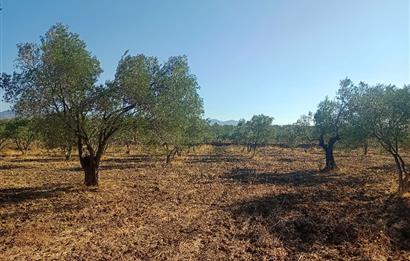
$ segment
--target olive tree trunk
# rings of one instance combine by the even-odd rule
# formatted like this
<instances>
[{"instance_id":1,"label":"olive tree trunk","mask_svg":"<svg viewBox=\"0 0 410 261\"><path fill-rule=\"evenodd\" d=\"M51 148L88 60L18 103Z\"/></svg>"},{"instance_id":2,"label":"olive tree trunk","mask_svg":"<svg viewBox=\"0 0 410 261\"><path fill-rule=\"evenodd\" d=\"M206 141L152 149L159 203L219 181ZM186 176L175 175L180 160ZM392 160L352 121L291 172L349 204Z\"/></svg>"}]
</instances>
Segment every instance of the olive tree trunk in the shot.
<instances>
[{"instance_id":1,"label":"olive tree trunk","mask_svg":"<svg viewBox=\"0 0 410 261\"><path fill-rule=\"evenodd\" d=\"M178 151L178 149L176 148L173 149L168 151L167 153L166 160L166 164L170 164L175 157Z\"/></svg>"},{"instance_id":2,"label":"olive tree trunk","mask_svg":"<svg viewBox=\"0 0 410 261\"><path fill-rule=\"evenodd\" d=\"M325 162L326 164L324 169L322 170L325 171L329 171L337 169L337 165L334 158L333 149L333 145L331 145L329 144L325 149Z\"/></svg>"},{"instance_id":3,"label":"olive tree trunk","mask_svg":"<svg viewBox=\"0 0 410 261\"><path fill-rule=\"evenodd\" d=\"M399 184L398 193L401 195L405 194L410 192L410 172L409 174L406 168L406 165L404 161L401 156L397 153L392 153L395 160L399 176Z\"/></svg>"},{"instance_id":4,"label":"olive tree trunk","mask_svg":"<svg viewBox=\"0 0 410 261\"><path fill-rule=\"evenodd\" d=\"M97 162L95 157L93 156L88 155L80 158L80 162L84 172L85 176L84 182L86 186L98 186L98 182L99 178L98 171L99 162Z\"/></svg>"},{"instance_id":5,"label":"olive tree trunk","mask_svg":"<svg viewBox=\"0 0 410 261\"><path fill-rule=\"evenodd\" d=\"M335 143L340 139L338 135L330 138L327 144L325 143L323 135L321 135L319 144L325 152L325 167L320 171L325 172L335 170L338 168L334 158L334 154L333 152Z\"/></svg>"},{"instance_id":6,"label":"olive tree trunk","mask_svg":"<svg viewBox=\"0 0 410 261\"><path fill-rule=\"evenodd\" d=\"M126 145L126 154L129 155L131 154L131 144L127 142Z\"/></svg>"},{"instance_id":7,"label":"olive tree trunk","mask_svg":"<svg viewBox=\"0 0 410 261\"><path fill-rule=\"evenodd\" d=\"M256 154L257 144L255 143L251 145L251 149L252 153L251 158L253 158Z\"/></svg>"},{"instance_id":8,"label":"olive tree trunk","mask_svg":"<svg viewBox=\"0 0 410 261\"><path fill-rule=\"evenodd\" d=\"M101 159L104 152L106 148L106 140L100 142L95 152L93 148L90 143L86 143L87 154L84 155L83 150L83 141L79 138L78 144L78 148L80 163L85 175L84 182L85 186L98 186L99 177L98 172Z\"/></svg>"}]
</instances>

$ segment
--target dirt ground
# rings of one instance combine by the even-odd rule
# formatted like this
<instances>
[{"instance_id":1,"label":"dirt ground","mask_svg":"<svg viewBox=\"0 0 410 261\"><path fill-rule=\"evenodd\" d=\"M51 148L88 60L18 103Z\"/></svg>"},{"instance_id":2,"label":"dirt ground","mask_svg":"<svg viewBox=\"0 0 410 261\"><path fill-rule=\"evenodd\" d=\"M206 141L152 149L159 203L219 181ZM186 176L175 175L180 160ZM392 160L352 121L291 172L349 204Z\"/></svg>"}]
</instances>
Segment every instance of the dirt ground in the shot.
<instances>
[{"instance_id":1,"label":"dirt ground","mask_svg":"<svg viewBox=\"0 0 410 261\"><path fill-rule=\"evenodd\" d=\"M86 188L83 184L83 174L76 159L65 163L62 156L52 155L7 156L0 159L0 260L96 260L140 259L145 260L371 260L410 260L410 199L395 196L397 185L393 160L387 155L373 152L365 157L353 152L335 153L340 169L337 173L325 174L318 171L324 157L318 149L306 153L301 149L263 148L253 160L233 148L203 149L199 152L180 158L171 166L165 166L161 160L143 155L130 155L108 154L100 169L100 188Z\"/></svg>"}]
</instances>

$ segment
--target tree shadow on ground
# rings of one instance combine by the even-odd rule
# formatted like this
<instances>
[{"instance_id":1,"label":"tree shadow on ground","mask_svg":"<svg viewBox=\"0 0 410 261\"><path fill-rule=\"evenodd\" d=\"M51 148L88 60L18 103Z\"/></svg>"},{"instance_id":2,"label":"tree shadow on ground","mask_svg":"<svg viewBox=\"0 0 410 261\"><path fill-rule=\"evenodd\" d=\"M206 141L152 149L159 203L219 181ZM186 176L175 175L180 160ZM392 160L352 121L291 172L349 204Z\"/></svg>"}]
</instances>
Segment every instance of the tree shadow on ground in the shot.
<instances>
[{"instance_id":1,"label":"tree shadow on ground","mask_svg":"<svg viewBox=\"0 0 410 261\"><path fill-rule=\"evenodd\" d=\"M10 204L17 204L21 203L25 201L41 199L47 199L51 198L56 197L63 193L76 193L82 190L74 187L75 186L63 185L59 185L57 186L30 187L22 188L14 188L0 189L0 206Z\"/></svg>"},{"instance_id":2,"label":"tree shadow on ground","mask_svg":"<svg viewBox=\"0 0 410 261\"><path fill-rule=\"evenodd\" d=\"M6 164L4 165L0 165L0 170L10 170L21 169L19 170L26 169L32 169L32 167L28 166L20 165Z\"/></svg>"},{"instance_id":3,"label":"tree shadow on ground","mask_svg":"<svg viewBox=\"0 0 410 261\"><path fill-rule=\"evenodd\" d=\"M257 228L263 227L273 237L278 238L295 258L302 253L308 253L319 247L324 246L337 249L347 257L354 257L366 258L365 253L351 253L347 251L349 245L357 245L356 249L361 249L360 245L364 242L380 242L381 238L386 238L385 245L391 250L410 251L410 204L409 200L390 195L371 189L364 185L369 185L376 181L363 178L333 174L326 174L311 172L263 173L257 174L253 169L234 169L229 177L235 182L242 182L246 184L274 184L283 186L288 188L285 193L280 193L281 189L273 189L274 193L260 197L237 202L227 207L235 219L243 223L250 222L253 229L249 229L242 237L247 238L254 238L256 243L258 236Z\"/></svg>"},{"instance_id":4,"label":"tree shadow on ground","mask_svg":"<svg viewBox=\"0 0 410 261\"><path fill-rule=\"evenodd\" d=\"M108 157L102 161L106 162L123 163L128 163L133 162L131 163L150 162L155 162L157 161L156 157L154 157L147 155L130 155L119 158L112 157Z\"/></svg>"},{"instance_id":5,"label":"tree shadow on ground","mask_svg":"<svg viewBox=\"0 0 410 261\"><path fill-rule=\"evenodd\" d=\"M188 159L187 160L188 163L219 163L223 162L227 163L238 162L242 161L246 158L244 156L234 155L227 155L213 154L213 155L206 154L204 155L190 155Z\"/></svg>"},{"instance_id":6,"label":"tree shadow on ground","mask_svg":"<svg viewBox=\"0 0 410 261\"><path fill-rule=\"evenodd\" d=\"M5 221L10 220L18 220L19 223L35 219L36 216L45 213L54 213L77 212L82 209L86 208L86 202L73 202L75 203L53 204L39 204L25 208L21 209L17 207L18 208L13 208L5 212L0 212L0 219Z\"/></svg>"},{"instance_id":7,"label":"tree shadow on ground","mask_svg":"<svg viewBox=\"0 0 410 261\"><path fill-rule=\"evenodd\" d=\"M32 162L43 163L61 162L64 161L64 157L62 156L49 156L45 158L38 158L40 157L32 158L16 158L10 159L11 162L26 163Z\"/></svg>"},{"instance_id":8,"label":"tree shadow on ground","mask_svg":"<svg viewBox=\"0 0 410 261\"><path fill-rule=\"evenodd\" d=\"M100 166L99 170L103 171L104 170L115 170L134 169L138 169L151 167L155 165L155 163L146 162L136 163L128 163L112 164L108 164L105 162ZM82 170L81 168L80 170Z\"/></svg>"},{"instance_id":9,"label":"tree shadow on ground","mask_svg":"<svg viewBox=\"0 0 410 261\"><path fill-rule=\"evenodd\" d=\"M349 176L349 178L341 178L341 175L336 172L322 173L314 169L297 171L287 172L283 173L279 172L264 172L260 173L255 170L257 169L247 168L234 168L226 177L229 181L240 182L246 184L264 184L285 185L307 187L317 186L321 184L332 184L340 186L361 186L365 184L369 184L376 181L372 177L354 176Z\"/></svg>"},{"instance_id":10,"label":"tree shadow on ground","mask_svg":"<svg viewBox=\"0 0 410 261\"><path fill-rule=\"evenodd\" d=\"M377 166L371 166L366 168L369 170L374 171L374 170L378 171L382 171L393 172L397 171L397 168L395 164L383 164L385 165Z\"/></svg>"},{"instance_id":11,"label":"tree shadow on ground","mask_svg":"<svg viewBox=\"0 0 410 261\"><path fill-rule=\"evenodd\" d=\"M85 191L93 191L93 189L70 186L62 184L57 185L36 187L0 189L0 220L5 224L14 224L11 226L5 226L0 229L0 235L5 237L18 237L20 231L11 228L15 226L17 227L24 226L29 222L37 222L39 215L52 216L53 220L49 220L56 223L63 222L69 222L68 215L72 215L89 206L90 200L86 197L81 196L77 197L78 193ZM70 193L69 196L64 194Z\"/></svg>"},{"instance_id":12,"label":"tree shadow on ground","mask_svg":"<svg viewBox=\"0 0 410 261\"><path fill-rule=\"evenodd\" d=\"M99 167L99 171L110 170L123 170L130 169L128 170L145 168L154 166L155 164L154 162L150 163L151 162L143 163L145 162L137 163L118 163L110 164L106 162L103 162L101 166ZM82 172L83 170L81 166L75 166L71 167L66 167L62 168L62 170L72 172Z\"/></svg>"}]
</instances>

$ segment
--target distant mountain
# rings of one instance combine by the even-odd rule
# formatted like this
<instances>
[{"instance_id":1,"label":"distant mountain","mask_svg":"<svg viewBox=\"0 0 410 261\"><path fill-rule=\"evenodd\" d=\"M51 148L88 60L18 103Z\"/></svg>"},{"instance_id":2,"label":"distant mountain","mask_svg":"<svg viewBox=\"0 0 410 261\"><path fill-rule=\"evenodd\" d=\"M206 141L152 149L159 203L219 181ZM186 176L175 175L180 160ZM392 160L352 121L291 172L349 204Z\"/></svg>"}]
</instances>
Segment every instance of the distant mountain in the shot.
<instances>
[{"instance_id":1,"label":"distant mountain","mask_svg":"<svg viewBox=\"0 0 410 261\"><path fill-rule=\"evenodd\" d=\"M209 121L211 125L215 124L220 125L227 125L236 126L238 123L238 121L233 120L229 120L223 121L215 119L209 119Z\"/></svg>"},{"instance_id":2,"label":"distant mountain","mask_svg":"<svg viewBox=\"0 0 410 261\"><path fill-rule=\"evenodd\" d=\"M1 111L0 114L0 120L3 119L10 119L15 117L15 113L14 112L10 110L5 110L7 111Z\"/></svg>"}]
</instances>

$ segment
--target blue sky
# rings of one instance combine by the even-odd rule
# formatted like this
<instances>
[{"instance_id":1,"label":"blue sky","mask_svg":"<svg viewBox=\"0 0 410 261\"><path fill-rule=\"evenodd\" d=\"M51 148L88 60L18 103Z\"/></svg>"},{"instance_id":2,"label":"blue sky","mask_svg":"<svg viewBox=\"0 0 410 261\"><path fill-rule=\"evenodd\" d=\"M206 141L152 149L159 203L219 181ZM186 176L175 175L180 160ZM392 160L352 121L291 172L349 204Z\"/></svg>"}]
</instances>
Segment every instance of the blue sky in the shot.
<instances>
[{"instance_id":1,"label":"blue sky","mask_svg":"<svg viewBox=\"0 0 410 261\"><path fill-rule=\"evenodd\" d=\"M119 58L127 49L133 54L157 55L163 62L170 56L184 54L188 56L192 72L196 75L201 86L200 93L204 100L205 116L222 120L248 118L255 114L263 113L275 117L275 124L293 123L302 114L315 110L316 106L326 95L333 96L340 80L348 76L355 82L364 81L371 83L392 83L400 86L410 83L409 0L261 0L257 1L221 0L195 1L170 0L122 1L82 0L59 1L53 0L0 0L3 9L1 13L1 71L11 72L17 52L16 43L37 41L53 23L60 22L67 24L73 32L79 33L86 42L90 51L100 59L104 71L100 80L112 79ZM8 109L8 105L0 102L0 110Z\"/></svg>"}]
</instances>

